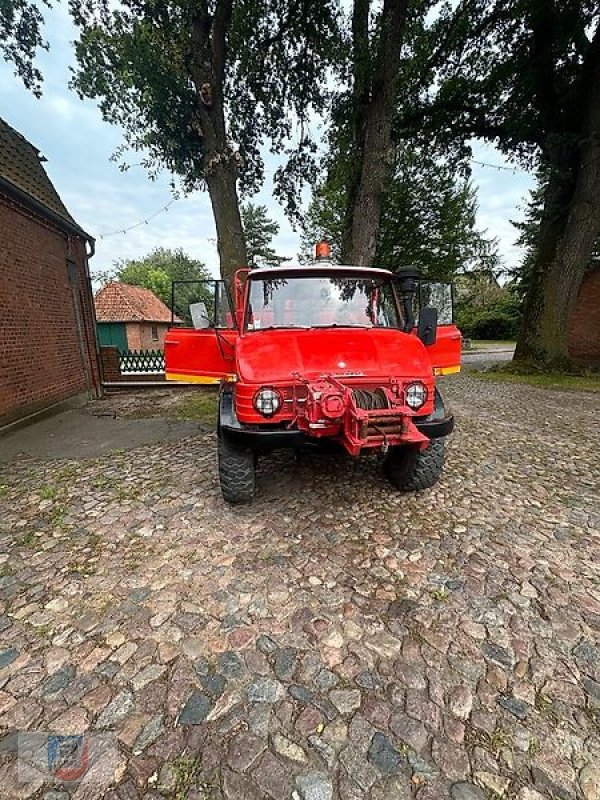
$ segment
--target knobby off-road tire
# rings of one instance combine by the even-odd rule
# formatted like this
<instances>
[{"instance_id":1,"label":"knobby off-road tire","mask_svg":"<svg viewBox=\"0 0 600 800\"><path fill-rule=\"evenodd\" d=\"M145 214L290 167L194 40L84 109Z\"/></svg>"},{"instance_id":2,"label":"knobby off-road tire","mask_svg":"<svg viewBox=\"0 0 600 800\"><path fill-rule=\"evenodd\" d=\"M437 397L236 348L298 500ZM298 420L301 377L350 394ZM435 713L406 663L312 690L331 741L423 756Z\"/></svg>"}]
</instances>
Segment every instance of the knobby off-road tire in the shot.
<instances>
[{"instance_id":1,"label":"knobby off-road tire","mask_svg":"<svg viewBox=\"0 0 600 800\"><path fill-rule=\"evenodd\" d=\"M444 438L431 439L429 446L422 451L409 447L395 447L390 450L384 462L384 470L386 475L396 488L402 491L419 491L430 488L438 481L443 471L444 459Z\"/></svg>"},{"instance_id":2,"label":"knobby off-road tire","mask_svg":"<svg viewBox=\"0 0 600 800\"><path fill-rule=\"evenodd\" d=\"M255 491L255 455L252 450L239 448L233 445L221 436L218 437L218 460L220 485L223 497L226 502L233 504L247 503L253 499Z\"/></svg>"}]
</instances>

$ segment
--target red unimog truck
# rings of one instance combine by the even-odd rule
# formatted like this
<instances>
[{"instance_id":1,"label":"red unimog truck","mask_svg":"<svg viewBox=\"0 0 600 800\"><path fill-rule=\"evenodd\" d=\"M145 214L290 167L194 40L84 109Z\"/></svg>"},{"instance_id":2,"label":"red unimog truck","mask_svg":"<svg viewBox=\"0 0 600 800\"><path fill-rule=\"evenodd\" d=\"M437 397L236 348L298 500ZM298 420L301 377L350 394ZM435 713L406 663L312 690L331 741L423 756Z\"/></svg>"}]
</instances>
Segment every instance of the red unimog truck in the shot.
<instances>
[{"instance_id":1,"label":"red unimog truck","mask_svg":"<svg viewBox=\"0 0 600 800\"><path fill-rule=\"evenodd\" d=\"M192 295L190 287L174 284L172 305L181 319L187 311L175 300L178 290L186 289L192 327L171 327L164 342L167 380L220 384L218 416L218 460L220 483L224 499L232 504L250 501L255 493L255 470L258 456L278 448L339 445L353 458L365 452L381 452L386 475L398 490L411 491L431 488L441 475L444 459L444 438L453 431L453 416L446 411L435 377L460 371L461 334L452 322L452 286L422 282L414 268L392 272L382 269L334 265L325 257L311 265L239 270L235 279L233 308L225 282L209 281Z\"/></svg>"}]
</instances>

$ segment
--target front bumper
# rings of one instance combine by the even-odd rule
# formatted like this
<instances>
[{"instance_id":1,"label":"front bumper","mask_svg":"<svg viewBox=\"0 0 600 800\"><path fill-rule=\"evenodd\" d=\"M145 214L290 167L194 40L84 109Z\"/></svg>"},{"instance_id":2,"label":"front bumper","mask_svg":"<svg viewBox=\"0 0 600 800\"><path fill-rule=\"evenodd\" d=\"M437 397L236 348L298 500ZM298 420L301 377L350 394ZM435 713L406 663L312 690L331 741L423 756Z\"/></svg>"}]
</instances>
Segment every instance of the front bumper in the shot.
<instances>
[{"instance_id":1,"label":"front bumper","mask_svg":"<svg viewBox=\"0 0 600 800\"><path fill-rule=\"evenodd\" d=\"M261 427L250 427L241 424L237 418L233 403L233 394L227 390L220 395L218 429L220 434L238 446L258 451L268 452L275 449L296 448L314 440L302 431L295 429L275 428L267 426ZM450 414L446 415L441 397L436 389L436 400L434 412L427 418L413 418L413 423L419 431L430 439L445 437L453 431L454 425L454 417Z\"/></svg>"}]
</instances>

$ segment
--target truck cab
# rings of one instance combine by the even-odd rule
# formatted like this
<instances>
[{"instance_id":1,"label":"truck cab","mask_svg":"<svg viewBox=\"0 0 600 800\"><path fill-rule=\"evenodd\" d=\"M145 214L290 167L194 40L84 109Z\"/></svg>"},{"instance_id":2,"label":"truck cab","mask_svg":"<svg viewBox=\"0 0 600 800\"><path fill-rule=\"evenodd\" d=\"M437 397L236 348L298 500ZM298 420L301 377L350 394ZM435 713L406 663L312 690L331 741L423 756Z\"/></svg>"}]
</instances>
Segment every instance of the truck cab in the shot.
<instances>
[{"instance_id":1,"label":"truck cab","mask_svg":"<svg viewBox=\"0 0 600 800\"><path fill-rule=\"evenodd\" d=\"M436 377L460 370L461 335L451 319L451 294L437 287L440 309L422 300L436 293L409 269L395 273L382 269L334 265L326 261L307 266L290 266L238 271L232 299L224 283L215 280L205 287L204 299L190 303L191 327L171 327L165 342L166 379L219 384L218 439L219 479L225 500L236 504L253 499L257 456L277 448L336 445L355 458L366 452L381 452L386 474L396 488L407 491L427 489L439 479L444 462L444 438L452 432L454 422L436 385Z\"/></svg>"}]
</instances>

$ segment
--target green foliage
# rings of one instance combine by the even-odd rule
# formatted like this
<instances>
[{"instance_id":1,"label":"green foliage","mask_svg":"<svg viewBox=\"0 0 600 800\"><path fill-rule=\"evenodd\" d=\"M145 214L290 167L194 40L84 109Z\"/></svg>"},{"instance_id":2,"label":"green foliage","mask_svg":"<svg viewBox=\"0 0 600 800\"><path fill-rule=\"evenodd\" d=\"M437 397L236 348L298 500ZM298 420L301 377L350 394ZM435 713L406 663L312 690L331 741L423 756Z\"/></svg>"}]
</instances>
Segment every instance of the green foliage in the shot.
<instances>
[{"instance_id":1,"label":"green foliage","mask_svg":"<svg viewBox=\"0 0 600 800\"><path fill-rule=\"evenodd\" d=\"M242 206L241 213L248 258L248 266L252 267L267 266L276 266L282 263L286 258L277 255L272 246L272 241L279 231L279 224L268 216L267 206L257 205L249 202Z\"/></svg>"},{"instance_id":2,"label":"green foliage","mask_svg":"<svg viewBox=\"0 0 600 800\"><path fill-rule=\"evenodd\" d=\"M382 216L375 264L388 269L415 264L420 267L424 276L437 280L448 280L458 273L475 268L493 270L499 266L495 240L489 239L475 227L476 202L474 189L466 179L456 179L452 167L434 154L405 147L397 149L393 179L385 190ZM314 193L308 212L303 238L303 251L309 254L315 241L324 237L331 240L334 258L339 259L347 196L344 180L344 156L332 154L328 179Z\"/></svg>"},{"instance_id":3,"label":"green foliage","mask_svg":"<svg viewBox=\"0 0 600 800\"><path fill-rule=\"evenodd\" d=\"M175 314L186 324L192 324L189 315L189 304L203 301L212 315L214 299L213 284L202 282L213 280L203 262L190 257L181 249L174 250L160 247L154 250L142 259L116 261L112 271L102 277L148 288L170 308L172 296L172 281L193 281L191 285L175 285Z\"/></svg>"},{"instance_id":4,"label":"green foliage","mask_svg":"<svg viewBox=\"0 0 600 800\"><path fill-rule=\"evenodd\" d=\"M339 47L338 8L335 0L312 3L281 3L276 0L170 0L140 4L134 0L126 0L117 7L108 0L73 0L70 6L81 36L76 43L77 65L72 85L82 97L97 99L103 118L124 131L124 145L115 155L121 162L127 149L142 153L142 163L153 176L164 167L180 178L184 189L205 188L206 170L211 168L205 157L214 145L207 142L200 111L209 111L225 100L226 135L238 163L243 189L256 189L263 179L264 166L260 148L269 139L273 151L287 156L287 162L275 176L276 192L294 206L294 185L314 172L314 144L305 125L310 115L323 111L327 99L326 72ZM195 85L192 65L195 47L194 31L208 32L213 83L202 87ZM292 119L300 124L295 130Z\"/></svg>"},{"instance_id":5,"label":"green foliage","mask_svg":"<svg viewBox=\"0 0 600 800\"><path fill-rule=\"evenodd\" d=\"M116 261L112 273L113 279L133 285L142 286L151 290L166 304L170 306L171 298L171 282L175 280L180 281L186 280L195 281L210 279L210 275L203 262L188 256L181 248L173 250L166 248L158 247L142 259L120 260Z\"/></svg>"},{"instance_id":6,"label":"green foliage","mask_svg":"<svg viewBox=\"0 0 600 800\"><path fill-rule=\"evenodd\" d=\"M545 0L462 0L458 3L443 4L438 15L418 32L416 46L422 57L421 66L408 92L403 92L396 119L396 133L413 132L428 145L457 146L469 154L469 137L478 136L494 141L501 150L528 166L553 160L562 150L563 158L576 145L580 123L581 66L590 47L590 34L599 20L597 0L563 0L559 3L549 3Z\"/></svg>"},{"instance_id":7,"label":"green foliage","mask_svg":"<svg viewBox=\"0 0 600 800\"><path fill-rule=\"evenodd\" d=\"M477 339L514 340L518 333L521 315L521 301L508 289L501 289L496 297L483 305L479 305L467 299L458 302L455 311L456 324L466 338Z\"/></svg>"},{"instance_id":8,"label":"green foliage","mask_svg":"<svg viewBox=\"0 0 600 800\"><path fill-rule=\"evenodd\" d=\"M218 396L218 392L208 389L198 389L197 391L183 395L178 401L172 412L176 418L188 421L195 421L205 425L215 426L217 418Z\"/></svg>"},{"instance_id":9,"label":"green foliage","mask_svg":"<svg viewBox=\"0 0 600 800\"><path fill-rule=\"evenodd\" d=\"M39 70L33 63L38 49L49 49L42 35L43 16L40 5L50 6L49 0L41 0L41 3L31 2L27 0L0 0L0 54L8 61L14 65L15 73L23 82L26 87L39 97L41 93L42 76Z\"/></svg>"}]
</instances>

